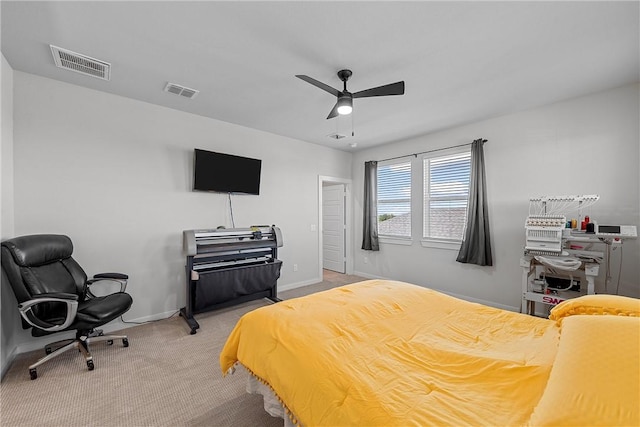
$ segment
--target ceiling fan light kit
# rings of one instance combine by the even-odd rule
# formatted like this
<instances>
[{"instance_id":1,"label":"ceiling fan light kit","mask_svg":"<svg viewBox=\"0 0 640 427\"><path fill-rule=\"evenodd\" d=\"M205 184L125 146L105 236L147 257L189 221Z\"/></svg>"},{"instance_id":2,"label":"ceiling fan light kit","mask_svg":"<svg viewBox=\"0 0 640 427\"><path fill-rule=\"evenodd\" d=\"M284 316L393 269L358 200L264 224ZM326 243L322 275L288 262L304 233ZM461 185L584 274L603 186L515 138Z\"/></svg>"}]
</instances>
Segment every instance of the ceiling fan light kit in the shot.
<instances>
[{"instance_id":1,"label":"ceiling fan light kit","mask_svg":"<svg viewBox=\"0 0 640 427\"><path fill-rule=\"evenodd\" d=\"M352 97L342 95L338 98L337 105L337 110L338 114L342 115L346 115L351 114L352 110L353 102Z\"/></svg>"},{"instance_id":2,"label":"ceiling fan light kit","mask_svg":"<svg viewBox=\"0 0 640 427\"><path fill-rule=\"evenodd\" d=\"M333 95L337 98L337 102L327 117L328 120L339 115L347 115L351 113L353 108L353 99L378 96L403 95L405 88L404 81L402 81L352 93L347 90L347 81L352 75L352 71L347 69L339 70L337 74L343 85L343 90L340 91L326 84L305 75L297 75L295 76Z\"/></svg>"}]
</instances>

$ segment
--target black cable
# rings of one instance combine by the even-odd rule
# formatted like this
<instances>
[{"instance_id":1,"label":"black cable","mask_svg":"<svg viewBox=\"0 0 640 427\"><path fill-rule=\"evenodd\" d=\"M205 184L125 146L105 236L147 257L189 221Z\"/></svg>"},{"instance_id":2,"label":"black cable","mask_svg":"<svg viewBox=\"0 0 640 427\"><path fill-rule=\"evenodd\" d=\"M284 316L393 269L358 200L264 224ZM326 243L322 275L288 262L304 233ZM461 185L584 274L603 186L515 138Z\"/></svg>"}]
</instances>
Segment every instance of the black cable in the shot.
<instances>
[{"instance_id":1,"label":"black cable","mask_svg":"<svg viewBox=\"0 0 640 427\"><path fill-rule=\"evenodd\" d=\"M231 192L228 193L229 201L229 205L231 218L232 228L236 228L235 227L233 212L231 196Z\"/></svg>"},{"instance_id":2,"label":"black cable","mask_svg":"<svg viewBox=\"0 0 640 427\"><path fill-rule=\"evenodd\" d=\"M173 313L169 316L165 318L158 319L141 322L127 321L124 320L122 314L120 317L121 322L127 324L132 324L141 325L169 319L173 317L179 313L179 310L175 310L177 311Z\"/></svg>"},{"instance_id":3,"label":"black cable","mask_svg":"<svg viewBox=\"0 0 640 427\"><path fill-rule=\"evenodd\" d=\"M615 294L618 295L619 295L619 290L621 274L623 257L623 248L621 244L620 249L620 260L618 274Z\"/></svg>"}]
</instances>

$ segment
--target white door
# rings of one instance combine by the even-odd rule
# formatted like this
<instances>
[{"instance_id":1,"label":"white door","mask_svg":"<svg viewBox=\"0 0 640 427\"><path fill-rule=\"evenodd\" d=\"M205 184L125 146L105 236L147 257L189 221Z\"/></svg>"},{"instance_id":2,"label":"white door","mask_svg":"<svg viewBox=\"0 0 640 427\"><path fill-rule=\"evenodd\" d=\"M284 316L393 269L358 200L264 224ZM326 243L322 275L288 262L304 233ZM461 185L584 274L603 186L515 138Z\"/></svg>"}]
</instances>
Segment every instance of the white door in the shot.
<instances>
[{"instance_id":1,"label":"white door","mask_svg":"<svg viewBox=\"0 0 640 427\"><path fill-rule=\"evenodd\" d=\"M345 273L345 186L342 184L323 187L322 209L323 261L323 268L342 273Z\"/></svg>"}]
</instances>

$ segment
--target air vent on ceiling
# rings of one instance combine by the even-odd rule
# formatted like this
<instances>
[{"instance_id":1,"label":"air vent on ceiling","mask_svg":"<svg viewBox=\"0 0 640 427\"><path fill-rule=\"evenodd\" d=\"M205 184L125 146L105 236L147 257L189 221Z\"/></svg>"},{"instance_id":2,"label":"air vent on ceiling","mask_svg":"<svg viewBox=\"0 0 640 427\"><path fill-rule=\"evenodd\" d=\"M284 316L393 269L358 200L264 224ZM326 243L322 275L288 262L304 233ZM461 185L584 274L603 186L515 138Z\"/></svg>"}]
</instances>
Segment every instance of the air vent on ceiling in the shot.
<instances>
[{"instance_id":1,"label":"air vent on ceiling","mask_svg":"<svg viewBox=\"0 0 640 427\"><path fill-rule=\"evenodd\" d=\"M333 134L326 135L330 138L337 140L341 139L346 137L346 135L341 134L337 133L333 133Z\"/></svg>"},{"instance_id":2,"label":"air vent on ceiling","mask_svg":"<svg viewBox=\"0 0 640 427\"><path fill-rule=\"evenodd\" d=\"M164 89L164 91L191 99L195 97L200 91L193 89L183 86L172 83L167 83Z\"/></svg>"},{"instance_id":3,"label":"air vent on ceiling","mask_svg":"<svg viewBox=\"0 0 640 427\"><path fill-rule=\"evenodd\" d=\"M109 81L110 77L111 64L103 61L80 54L52 45L50 45L54 60L57 67L65 69Z\"/></svg>"}]
</instances>

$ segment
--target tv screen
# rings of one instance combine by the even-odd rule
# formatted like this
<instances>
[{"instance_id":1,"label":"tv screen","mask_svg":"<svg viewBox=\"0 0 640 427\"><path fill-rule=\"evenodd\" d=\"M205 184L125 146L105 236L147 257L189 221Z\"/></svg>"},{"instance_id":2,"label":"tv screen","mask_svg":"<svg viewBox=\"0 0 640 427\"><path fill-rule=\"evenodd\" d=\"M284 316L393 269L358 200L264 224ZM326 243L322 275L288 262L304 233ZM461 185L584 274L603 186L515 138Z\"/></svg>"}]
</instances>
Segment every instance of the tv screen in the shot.
<instances>
[{"instance_id":1,"label":"tv screen","mask_svg":"<svg viewBox=\"0 0 640 427\"><path fill-rule=\"evenodd\" d=\"M241 193L258 195L260 188L261 160L214 152L198 149L194 149L194 190L199 191L206 191L230 193Z\"/></svg>"}]
</instances>

